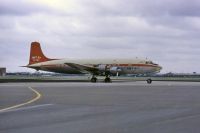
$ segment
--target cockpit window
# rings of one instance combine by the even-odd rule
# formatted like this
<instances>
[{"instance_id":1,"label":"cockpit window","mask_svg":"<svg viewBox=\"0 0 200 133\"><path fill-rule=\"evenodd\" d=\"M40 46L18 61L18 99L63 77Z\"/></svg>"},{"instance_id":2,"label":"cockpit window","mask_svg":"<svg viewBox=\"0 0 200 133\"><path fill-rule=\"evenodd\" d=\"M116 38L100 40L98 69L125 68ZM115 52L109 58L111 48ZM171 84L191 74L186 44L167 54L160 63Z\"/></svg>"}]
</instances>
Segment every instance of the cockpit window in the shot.
<instances>
[{"instance_id":1,"label":"cockpit window","mask_svg":"<svg viewBox=\"0 0 200 133\"><path fill-rule=\"evenodd\" d=\"M146 61L146 64L153 64L153 62L151 61Z\"/></svg>"},{"instance_id":2,"label":"cockpit window","mask_svg":"<svg viewBox=\"0 0 200 133\"><path fill-rule=\"evenodd\" d=\"M157 65L157 64L151 61L147 61L144 63L149 64Z\"/></svg>"}]
</instances>

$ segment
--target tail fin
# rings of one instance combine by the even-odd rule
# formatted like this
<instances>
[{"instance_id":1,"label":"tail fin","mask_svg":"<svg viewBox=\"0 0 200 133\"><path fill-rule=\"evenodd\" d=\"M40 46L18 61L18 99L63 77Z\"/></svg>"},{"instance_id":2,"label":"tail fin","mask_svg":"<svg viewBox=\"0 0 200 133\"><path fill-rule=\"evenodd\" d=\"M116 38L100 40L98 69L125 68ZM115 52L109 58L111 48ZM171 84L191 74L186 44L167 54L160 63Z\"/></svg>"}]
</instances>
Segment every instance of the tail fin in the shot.
<instances>
[{"instance_id":1,"label":"tail fin","mask_svg":"<svg viewBox=\"0 0 200 133\"><path fill-rule=\"evenodd\" d=\"M41 47L40 48L40 43L36 42L32 42L31 45L30 54L29 65L42 62L47 61L53 60L48 58L43 54Z\"/></svg>"}]
</instances>

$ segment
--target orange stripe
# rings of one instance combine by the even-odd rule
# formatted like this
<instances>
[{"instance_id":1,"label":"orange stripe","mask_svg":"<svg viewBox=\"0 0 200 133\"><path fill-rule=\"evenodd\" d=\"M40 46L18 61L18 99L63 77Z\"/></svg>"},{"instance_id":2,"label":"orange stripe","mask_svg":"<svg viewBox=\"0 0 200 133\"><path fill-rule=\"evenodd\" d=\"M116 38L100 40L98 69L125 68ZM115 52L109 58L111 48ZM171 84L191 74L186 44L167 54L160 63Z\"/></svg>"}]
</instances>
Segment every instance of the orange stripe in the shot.
<instances>
[{"instance_id":1,"label":"orange stripe","mask_svg":"<svg viewBox=\"0 0 200 133\"><path fill-rule=\"evenodd\" d=\"M159 67L155 65L145 64L116 64L112 65L114 64L110 64L108 65L115 66L119 66L126 67L133 66L137 66L150 67ZM42 65L42 67L58 67L59 65L54 64L52 65Z\"/></svg>"},{"instance_id":2,"label":"orange stripe","mask_svg":"<svg viewBox=\"0 0 200 133\"><path fill-rule=\"evenodd\" d=\"M158 67L156 65L144 64L120 64L117 66L127 66L125 67L130 66L137 66L150 67Z\"/></svg>"}]
</instances>

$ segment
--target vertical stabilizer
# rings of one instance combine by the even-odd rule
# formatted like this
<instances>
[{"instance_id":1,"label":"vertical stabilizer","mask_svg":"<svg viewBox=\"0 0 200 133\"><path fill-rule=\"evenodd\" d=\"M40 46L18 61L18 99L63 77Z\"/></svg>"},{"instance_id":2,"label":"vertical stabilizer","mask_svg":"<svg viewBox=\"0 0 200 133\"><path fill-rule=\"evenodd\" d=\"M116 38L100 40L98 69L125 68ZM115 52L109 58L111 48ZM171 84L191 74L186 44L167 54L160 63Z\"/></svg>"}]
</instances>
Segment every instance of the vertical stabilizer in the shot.
<instances>
[{"instance_id":1,"label":"vertical stabilizer","mask_svg":"<svg viewBox=\"0 0 200 133\"><path fill-rule=\"evenodd\" d=\"M32 42L31 45L30 54L29 65L42 62L53 60L48 58L43 54L43 53L39 42Z\"/></svg>"}]
</instances>

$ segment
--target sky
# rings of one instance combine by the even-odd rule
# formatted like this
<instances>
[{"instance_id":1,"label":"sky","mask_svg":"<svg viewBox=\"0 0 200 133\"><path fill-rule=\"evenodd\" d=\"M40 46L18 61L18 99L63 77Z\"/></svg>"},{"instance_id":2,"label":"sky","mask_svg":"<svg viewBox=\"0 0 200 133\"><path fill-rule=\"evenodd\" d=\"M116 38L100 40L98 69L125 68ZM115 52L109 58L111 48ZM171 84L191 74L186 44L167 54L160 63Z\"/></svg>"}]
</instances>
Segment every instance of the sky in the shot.
<instances>
[{"instance_id":1,"label":"sky","mask_svg":"<svg viewBox=\"0 0 200 133\"><path fill-rule=\"evenodd\" d=\"M7 72L17 72L21 71L26 72L28 71L33 72L31 69L19 67L28 64L30 48L31 42L36 41L40 42L45 55L50 58L99 58L147 58L159 64L163 67L162 73L172 72L179 73L189 73L196 72L200 73L200 43L200 1L198 0L110 0L0 0L0 67L7 67Z\"/></svg>"}]
</instances>

